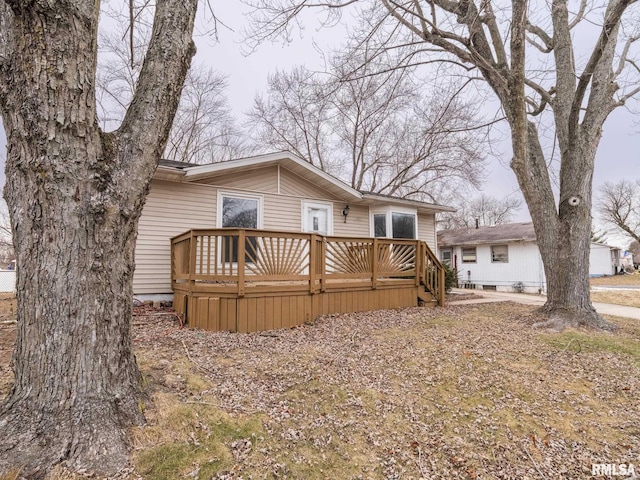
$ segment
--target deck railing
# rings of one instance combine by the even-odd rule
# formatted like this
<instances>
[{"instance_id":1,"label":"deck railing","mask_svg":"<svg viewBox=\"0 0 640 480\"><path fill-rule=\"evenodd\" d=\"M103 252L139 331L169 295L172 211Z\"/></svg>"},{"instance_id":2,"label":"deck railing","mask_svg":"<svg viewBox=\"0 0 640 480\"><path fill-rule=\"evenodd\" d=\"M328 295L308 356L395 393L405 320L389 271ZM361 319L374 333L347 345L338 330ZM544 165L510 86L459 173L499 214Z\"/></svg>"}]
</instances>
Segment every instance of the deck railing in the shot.
<instances>
[{"instance_id":1,"label":"deck railing","mask_svg":"<svg viewBox=\"0 0 640 480\"><path fill-rule=\"evenodd\" d=\"M279 292L308 290L311 294L332 290L369 287L373 289L386 285L423 285L442 306L444 299L444 270L425 242L419 240L323 236L315 234L226 228L191 230L173 238L171 251L172 283L174 289L192 292L203 291L243 296L248 292Z\"/></svg>"}]
</instances>

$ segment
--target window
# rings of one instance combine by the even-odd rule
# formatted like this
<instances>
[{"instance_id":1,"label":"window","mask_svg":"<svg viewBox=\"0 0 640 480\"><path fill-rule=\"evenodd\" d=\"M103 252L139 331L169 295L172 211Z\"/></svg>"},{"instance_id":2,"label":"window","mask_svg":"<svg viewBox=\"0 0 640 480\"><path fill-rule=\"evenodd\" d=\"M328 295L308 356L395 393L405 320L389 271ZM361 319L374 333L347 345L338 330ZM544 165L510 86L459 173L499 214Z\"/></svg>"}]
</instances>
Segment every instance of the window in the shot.
<instances>
[{"instance_id":1,"label":"window","mask_svg":"<svg viewBox=\"0 0 640 480\"><path fill-rule=\"evenodd\" d=\"M392 212L392 238L413 239L416 237L415 232L415 214L411 214Z\"/></svg>"},{"instance_id":2,"label":"window","mask_svg":"<svg viewBox=\"0 0 640 480\"><path fill-rule=\"evenodd\" d=\"M399 211L390 207L383 209L376 209L377 211L373 212L371 216L371 235L375 237L380 237L404 239L413 239L417 238L417 213L414 211Z\"/></svg>"},{"instance_id":3,"label":"window","mask_svg":"<svg viewBox=\"0 0 640 480\"><path fill-rule=\"evenodd\" d=\"M218 198L218 225L224 228L262 228L262 222L261 217L262 209L262 198L257 196L253 196L231 193L219 193ZM238 236L225 236L222 240L222 262L237 262L238 240ZM255 249L256 239L252 237L246 239L245 246L245 251L250 252L252 247ZM249 261L247 252L245 255L245 261Z\"/></svg>"},{"instance_id":4,"label":"window","mask_svg":"<svg viewBox=\"0 0 640 480\"><path fill-rule=\"evenodd\" d=\"M221 227L252 228L258 228L258 209L259 199L246 197L237 197L222 195L222 210Z\"/></svg>"},{"instance_id":5,"label":"window","mask_svg":"<svg viewBox=\"0 0 640 480\"><path fill-rule=\"evenodd\" d=\"M374 223L374 237L386 237L387 235L386 218L386 214L373 214Z\"/></svg>"},{"instance_id":6,"label":"window","mask_svg":"<svg viewBox=\"0 0 640 480\"><path fill-rule=\"evenodd\" d=\"M333 231L333 207L331 203L327 203L303 201L302 204L303 213L302 218L303 225L302 231L312 233L316 233L322 235L332 235Z\"/></svg>"},{"instance_id":7,"label":"window","mask_svg":"<svg viewBox=\"0 0 640 480\"><path fill-rule=\"evenodd\" d=\"M462 263L476 263L477 259L476 251L476 247L469 247L467 248L462 248Z\"/></svg>"},{"instance_id":8,"label":"window","mask_svg":"<svg viewBox=\"0 0 640 480\"><path fill-rule=\"evenodd\" d=\"M508 245L496 245L491 247L491 259L492 263L508 263Z\"/></svg>"},{"instance_id":9,"label":"window","mask_svg":"<svg viewBox=\"0 0 640 480\"><path fill-rule=\"evenodd\" d=\"M446 264L451 265L452 257L452 252L449 248L445 250L441 250L440 255L441 262Z\"/></svg>"}]
</instances>

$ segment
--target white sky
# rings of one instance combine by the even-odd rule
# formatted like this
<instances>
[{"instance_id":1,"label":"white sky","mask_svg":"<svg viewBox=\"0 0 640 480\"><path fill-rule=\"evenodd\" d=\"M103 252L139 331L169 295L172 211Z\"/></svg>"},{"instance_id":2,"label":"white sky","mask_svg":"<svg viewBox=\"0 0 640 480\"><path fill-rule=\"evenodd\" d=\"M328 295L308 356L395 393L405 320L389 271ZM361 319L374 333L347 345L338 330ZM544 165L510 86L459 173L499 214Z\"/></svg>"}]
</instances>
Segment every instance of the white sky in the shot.
<instances>
[{"instance_id":1,"label":"white sky","mask_svg":"<svg viewBox=\"0 0 640 480\"><path fill-rule=\"evenodd\" d=\"M254 54L244 55L242 45L242 31L247 25L246 13L247 7L240 2L212 2L216 15L235 31L219 27L219 42L202 33L207 29L206 21L200 21L197 30L196 40L198 51L195 62L208 64L228 76L229 86L227 93L230 105L238 120L242 121L242 114L249 110L256 94L265 90L268 74L276 69L286 69L302 63L311 69L323 70L323 59L318 47L327 52L331 46L339 47L345 38L346 27L340 26L328 30L317 29L317 25L307 27L300 39L297 34L291 44L263 44ZM602 140L598 151L594 179L594 188L606 181L640 178L640 123L627 109L619 109L611 115L604 128ZM483 191L498 198L508 195L518 189L514 174L509 168L509 142L494 149L500 156L489 158L487 182ZM525 206L514 220L526 222L529 218ZM0 150L4 152L6 139L0 122ZM628 240L618 241L610 236L611 243L619 243L621 247L628 245ZM4 167L0 171L0 185L4 185Z\"/></svg>"}]
</instances>

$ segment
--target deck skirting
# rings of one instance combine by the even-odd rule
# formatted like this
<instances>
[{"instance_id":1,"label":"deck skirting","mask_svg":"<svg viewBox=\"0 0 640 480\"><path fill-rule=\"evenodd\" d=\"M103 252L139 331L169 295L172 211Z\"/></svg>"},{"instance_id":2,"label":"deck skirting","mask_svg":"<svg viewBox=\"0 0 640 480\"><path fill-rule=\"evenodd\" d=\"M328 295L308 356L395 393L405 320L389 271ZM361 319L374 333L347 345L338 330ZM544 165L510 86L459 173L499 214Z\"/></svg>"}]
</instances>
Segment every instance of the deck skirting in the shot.
<instances>
[{"instance_id":1,"label":"deck skirting","mask_svg":"<svg viewBox=\"0 0 640 480\"><path fill-rule=\"evenodd\" d=\"M322 315L417 306L418 302L418 287L408 287L369 289L329 292L321 292L314 294L302 292L296 294L234 297L199 296L176 292L174 298L174 307L178 312L186 317L187 324L191 327L212 331L226 331L244 333L295 327L314 321L317 317Z\"/></svg>"}]
</instances>

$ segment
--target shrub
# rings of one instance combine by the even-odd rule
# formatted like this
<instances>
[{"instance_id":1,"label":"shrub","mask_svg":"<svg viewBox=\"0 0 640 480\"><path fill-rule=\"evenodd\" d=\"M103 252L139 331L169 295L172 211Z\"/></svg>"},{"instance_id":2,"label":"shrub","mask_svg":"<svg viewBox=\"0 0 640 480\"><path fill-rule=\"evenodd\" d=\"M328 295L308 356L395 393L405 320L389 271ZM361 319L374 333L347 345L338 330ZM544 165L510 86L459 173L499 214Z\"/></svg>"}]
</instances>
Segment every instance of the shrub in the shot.
<instances>
[{"instance_id":1,"label":"shrub","mask_svg":"<svg viewBox=\"0 0 640 480\"><path fill-rule=\"evenodd\" d=\"M451 289L458 286L458 274L457 270L447 263L443 263L445 274L445 292L448 293L452 290Z\"/></svg>"}]
</instances>

